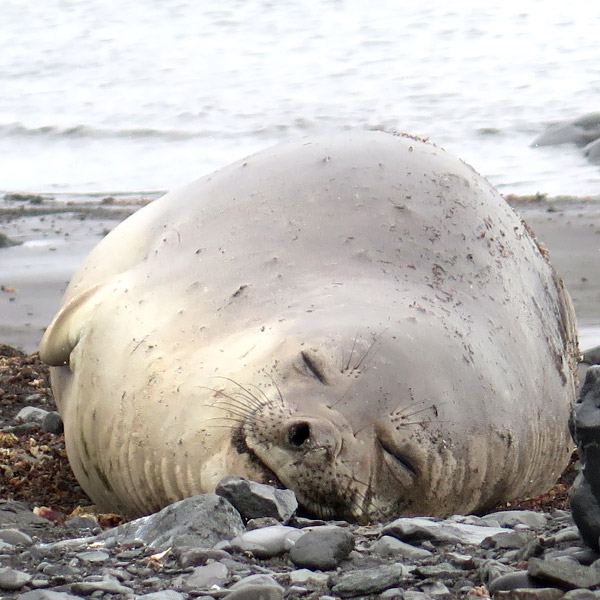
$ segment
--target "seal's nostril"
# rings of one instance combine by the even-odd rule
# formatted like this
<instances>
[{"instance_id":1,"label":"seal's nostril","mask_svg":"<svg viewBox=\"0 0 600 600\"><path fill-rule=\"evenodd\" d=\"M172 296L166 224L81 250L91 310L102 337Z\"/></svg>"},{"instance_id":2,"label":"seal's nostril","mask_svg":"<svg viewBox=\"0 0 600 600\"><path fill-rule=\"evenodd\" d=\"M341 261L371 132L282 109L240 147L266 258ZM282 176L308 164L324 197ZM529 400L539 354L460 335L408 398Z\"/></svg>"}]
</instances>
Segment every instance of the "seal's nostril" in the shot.
<instances>
[{"instance_id":1,"label":"seal's nostril","mask_svg":"<svg viewBox=\"0 0 600 600\"><path fill-rule=\"evenodd\" d=\"M310 437L310 427L308 423L304 422L299 422L291 425L288 430L288 440L291 445L295 447L299 447L303 445Z\"/></svg>"}]
</instances>

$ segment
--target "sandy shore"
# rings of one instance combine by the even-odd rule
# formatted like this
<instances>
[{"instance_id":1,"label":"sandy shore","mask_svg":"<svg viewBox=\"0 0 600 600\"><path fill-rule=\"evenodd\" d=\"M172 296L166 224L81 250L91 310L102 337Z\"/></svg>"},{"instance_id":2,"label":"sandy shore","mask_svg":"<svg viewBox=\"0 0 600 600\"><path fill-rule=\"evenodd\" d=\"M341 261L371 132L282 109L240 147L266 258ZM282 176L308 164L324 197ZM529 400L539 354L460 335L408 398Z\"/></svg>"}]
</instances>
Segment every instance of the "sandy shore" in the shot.
<instances>
[{"instance_id":1,"label":"sandy shore","mask_svg":"<svg viewBox=\"0 0 600 600\"><path fill-rule=\"evenodd\" d=\"M123 219L159 194L146 194L101 201L96 197L81 198L68 204L36 198L5 199L0 202L0 233L21 244L0 249L0 341L28 352L35 351L45 328L58 308L63 293L72 274L94 245ZM582 350L600 344L600 199L561 198L535 201L525 198L510 198L511 205L529 224L549 250L552 261L564 279L573 299L579 323Z\"/></svg>"}]
</instances>

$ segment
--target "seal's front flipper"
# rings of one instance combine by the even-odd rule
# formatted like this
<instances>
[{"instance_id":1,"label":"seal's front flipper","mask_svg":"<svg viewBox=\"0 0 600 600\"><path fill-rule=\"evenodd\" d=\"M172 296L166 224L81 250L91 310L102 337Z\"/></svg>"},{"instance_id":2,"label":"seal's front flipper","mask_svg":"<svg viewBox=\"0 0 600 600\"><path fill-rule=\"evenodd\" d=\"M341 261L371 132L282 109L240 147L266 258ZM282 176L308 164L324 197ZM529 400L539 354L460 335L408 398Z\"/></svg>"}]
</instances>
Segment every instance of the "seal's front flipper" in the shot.
<instances>
[{"instance_id":1,"label":"seal's front flipper","mask_svg":"<svg viewBox=\"0 0 600 600\"><path fill-rule=\"evenodd\" d=\"M39 352L41 360L50 366L68 366L70 354L80 340L83 329L90 319L97 306L102 302L106 295L108 283L104 282L89 289L73 298L62 307L48 327L40 343Z\"/></svg>"}]
</instances>

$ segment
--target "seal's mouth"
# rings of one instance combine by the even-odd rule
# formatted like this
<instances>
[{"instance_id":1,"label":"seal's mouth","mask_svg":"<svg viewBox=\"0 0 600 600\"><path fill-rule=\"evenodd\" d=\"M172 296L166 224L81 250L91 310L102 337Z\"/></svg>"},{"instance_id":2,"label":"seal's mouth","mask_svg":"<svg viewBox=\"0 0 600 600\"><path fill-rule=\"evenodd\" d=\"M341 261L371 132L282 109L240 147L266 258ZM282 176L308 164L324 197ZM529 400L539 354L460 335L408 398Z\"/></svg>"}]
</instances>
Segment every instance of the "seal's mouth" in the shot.
<instances>
[{"instance_id":1,"label":"seal's mouth","mask_svg":"<svg viewBox=\"0 0 600 600\"><path fill-rule=\"evenodd\" d=\"M285 489L285 487L274 472L269 469L247 445L243 431L243 427L241 426L233 430L231 441L233 446L239 454L244 454L248 455L250 462L262 473L263 477L261 483L267 484L280 489Z\"/></svg>"}]
</instances>

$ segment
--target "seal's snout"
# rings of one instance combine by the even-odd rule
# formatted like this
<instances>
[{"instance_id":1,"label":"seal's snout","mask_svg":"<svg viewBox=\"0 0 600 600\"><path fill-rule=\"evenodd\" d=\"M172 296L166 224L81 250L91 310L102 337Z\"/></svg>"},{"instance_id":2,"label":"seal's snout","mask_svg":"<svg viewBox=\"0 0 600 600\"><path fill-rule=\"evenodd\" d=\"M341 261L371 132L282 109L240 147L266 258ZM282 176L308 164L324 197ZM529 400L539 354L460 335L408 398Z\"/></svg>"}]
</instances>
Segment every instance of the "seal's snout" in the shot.
<instances>
[{"instance_id":1,"label":"seal's snout","mask_svg":"<svg viewBox=\"0 0 600 600\"><path fill-rule=\"evenodd\" d=\"M324 450L337 456L341 445L341 433L335 425L326 419L318 418L296 418L286 423L285 432L284 443L288 450L293 452L296 451L309 452L317 450Z\"/></svg>"}]
</instances>

